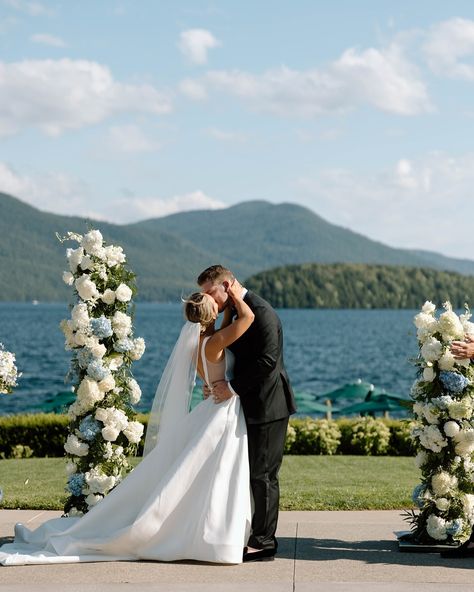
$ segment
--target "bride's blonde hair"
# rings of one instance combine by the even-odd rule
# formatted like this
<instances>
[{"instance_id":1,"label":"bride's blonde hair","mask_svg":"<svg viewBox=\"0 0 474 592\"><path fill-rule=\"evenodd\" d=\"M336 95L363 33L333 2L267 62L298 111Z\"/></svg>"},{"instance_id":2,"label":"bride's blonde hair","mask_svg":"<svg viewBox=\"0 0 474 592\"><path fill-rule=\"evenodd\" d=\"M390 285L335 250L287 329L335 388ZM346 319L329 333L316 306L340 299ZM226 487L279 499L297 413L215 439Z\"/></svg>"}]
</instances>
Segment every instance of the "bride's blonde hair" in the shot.
<instances>
[{"instance_id":1,"label":"bride's blonde hair","mask_svg":"<svg viewBox=\"0 0 474 592\"><path fill-rule=\"evenodd\" d=\"M200 323L203 331L214 321L214 312L210 298L207 295L200 292L197 292L192 294L187 298L183 300L184 304L184 314L188 321L195 323Z\"/></svg>"}]
</instances>

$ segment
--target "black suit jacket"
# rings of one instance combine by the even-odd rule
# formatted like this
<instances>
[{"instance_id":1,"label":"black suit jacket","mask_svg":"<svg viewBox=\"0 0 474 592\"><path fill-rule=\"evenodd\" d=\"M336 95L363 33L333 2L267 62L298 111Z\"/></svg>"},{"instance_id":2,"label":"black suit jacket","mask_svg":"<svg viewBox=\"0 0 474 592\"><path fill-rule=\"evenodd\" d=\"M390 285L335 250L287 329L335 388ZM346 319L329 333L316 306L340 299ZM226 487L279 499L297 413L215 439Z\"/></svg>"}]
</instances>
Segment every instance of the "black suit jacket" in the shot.
<instances>
[{"instance_id":1,"label":"black suit jacket","mask_svg":"<svg viewBox=\"0 0 474 592\"><path fill-rule=\"evenodd\" d=\"M229 347L235 357L234 372L234 377L230 382L231 386L239 396L247 423L257 424L269 422L285 418L296 411L295 399L283 361L283 337L280 319L269 303L254 293L248 291L244 299L255 315L254 321L248 330Z\"/></svg>"}]
</instances>

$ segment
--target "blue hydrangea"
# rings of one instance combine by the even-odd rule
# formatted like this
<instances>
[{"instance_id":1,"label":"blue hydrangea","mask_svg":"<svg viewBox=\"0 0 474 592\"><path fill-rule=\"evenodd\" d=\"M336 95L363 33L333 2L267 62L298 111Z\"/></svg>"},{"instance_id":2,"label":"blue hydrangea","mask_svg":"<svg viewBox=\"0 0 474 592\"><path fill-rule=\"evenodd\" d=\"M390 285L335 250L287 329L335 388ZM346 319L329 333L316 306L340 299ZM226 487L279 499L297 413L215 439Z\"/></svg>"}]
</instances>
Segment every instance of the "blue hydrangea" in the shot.
<instances>
[{"instance_id":1,"label":"blue hydrangea","mask_svg":"<svg viewBox=\"0 0 474 592\"><path fill-rule=\"evenodd\" d=\"M106 338L112 336L113 332L111 321L102 315L101 317L97 318L93 318L90 320L90 324L93 334L99 338Z\"/></svg>"},{"instance_id":2,"label":"blue hydrangea","mask_svg":"<svg viewBox=\"0 0 474 592\"><path fill-rule=\"evenodd\" d=\"M99 382L105 378L110 374L110 370L104 366L100 360L94 360L89 364L87 368L87 372L88 376L94 380L99 381Z\"/></svg>"},{"instance_id":3,"label":"blue hydrangea","mask_svg":"<svg viewBox=\"0 0 474 592\"><path fill-rule=\"evenodd\" d=\"M80 473L76 473L69 476L67 488L73 496L80 496L82 493L82 488L85 482L84 474Z\"/></svg>"},{"instance_id":4,"label":"blue hydrangea","mask_svg":"<svg viewBox=\"0 0 474 592\"><path fill-rule=\"evenodd\" d=\"M461 519L454 519L446 528L446 533L449 535L454 536L458 534L462 531L463 525L463 520Z\"/></svg>"},{"instance_id":5,"label":"blue hydrangea","mask_svg":"<svg viewBox=\"0 0 474 592\"><path fill-rule=\"evenodd\" d=\"M101 430L101 424L94 418L90 415L88 415L80 422L79 429L82 435L82 438L87 441L92 441L95 437Z\"/></svg>"},{"instance_id":6,"label":"blue hydrangea","mask_svg":"<svg viewBox=\"0 0 474 592\"><path fill-rule=\"evenodd\" d=\"M79 363L80 368L85 369L91 362L94 359L92 354L88 349L84 348L82 348L77 355L78 365Z\"/></svg>"},{"instance_id":7,"label":"blue hydrangea","mask_svg":"<svg viewBox=\"0 0 474 592\"><path fill-rule=\"evenodd\" d=\"M423 484L420 484L416 486L415 487L412 494L412 501L420 508L424 507L423 506L425 501L423 496L427 487Z\"/></svg>"},{"instance_id":8,"label":"blue hydrangea","mask_svg":"<svg viewBox=\"0 0 474 592\"><path fill-rule=\"evenodd\" d=\"M133 349L133 345L134 345L132 340L128 338L123 338L125 339L121 339L114 344L114 349L116 352L123 353L127 352Z\"/></svg>"},{"instance_id":9,"label":"blue hydrangea","mask_svg":"<svg viewBox=\"0 0 474 592\"><path fill-rule=\"evenodd\" d=\"M440 380L445 388L449 391L453 393L458 394L462 393L466 387L471 383L465 376L456 372L442 371L440 374Z\"/></svg>"}]
</instances>

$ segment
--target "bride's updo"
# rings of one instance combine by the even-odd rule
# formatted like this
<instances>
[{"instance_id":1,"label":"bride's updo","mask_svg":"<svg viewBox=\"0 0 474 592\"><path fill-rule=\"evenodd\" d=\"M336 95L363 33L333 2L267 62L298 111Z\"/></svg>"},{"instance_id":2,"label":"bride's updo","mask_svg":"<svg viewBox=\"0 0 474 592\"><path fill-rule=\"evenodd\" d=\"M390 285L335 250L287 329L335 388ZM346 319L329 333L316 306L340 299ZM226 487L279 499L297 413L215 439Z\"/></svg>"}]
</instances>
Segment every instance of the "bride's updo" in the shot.
<instances>
[{"instance_id":1,"label":"bride's updo","mask_svg":"<svg viewBox=\"0 0 474 592\"><path fill-rule=\"evenodd\" d=\"M184 300L184 314L188 321L195 323L200 323L203 331L215 320L211 297L200 292L197 292L192 294Z\"/></svg>"}]
</instances>

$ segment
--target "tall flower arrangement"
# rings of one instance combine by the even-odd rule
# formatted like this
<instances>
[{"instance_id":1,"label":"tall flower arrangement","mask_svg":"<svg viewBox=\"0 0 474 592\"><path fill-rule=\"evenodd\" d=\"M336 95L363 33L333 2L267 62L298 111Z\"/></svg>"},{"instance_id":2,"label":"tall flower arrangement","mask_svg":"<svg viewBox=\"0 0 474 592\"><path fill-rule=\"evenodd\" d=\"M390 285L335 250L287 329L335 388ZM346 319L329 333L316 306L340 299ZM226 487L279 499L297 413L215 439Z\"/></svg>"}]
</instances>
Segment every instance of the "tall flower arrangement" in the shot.
<instances>
[{"instance_id":1,"label":"tall flower arrangement","mask_svg":"<svg viewBox=\"0 0 474 592\"><path fill-rule=\"evenodd\" d=\"M131 363L141 358L145 349L144 339L133 337L132 318L128 311L132 298L136 293L135 276L125 265L126 257L120 246L106 245L99 230L92 230L83 236L75 233L68 233L61 241L72 240L78 243L77 249L68 248L66 254L70 270L63 272L63 281L75 289L76 303L72 306L70 318L62 321L60 325L65 337L65 348L73 351L70 374L73 380L76 398L68 410L70 421L65 449L69 460L66 468L68 475L67 489L70 494L65 506L65 513L76 516L85 513L117 485L129 469L127 456L135 452L144 430L144 425L135 420L133 405L140 401L141 391L131 372Z\"/></svg>"},{"instance_id":2,"label":"tall flower arrangement","mask_svg":"<svg viewBox=\"0 0 474 592\"><path fill-rule=\"evenodd\" d=\"M17 379L22 375L18 373L16 365L15 355L9 351L5 350L4 345L0 342L0 394L10 394L17 385Z\"/></svg>"},{"instance_id":3,"label":"tall flower arrangement","mask_svg":"<svg viewBox=\"0 0 474 592\"><path fill-rule=\"evenodd\" d=\"M419 345L419 355L415 362L419 369L419 376L412 388L413 407L416 423L412 433L418 448L416 462L422 473L421 483L414 488L413 499L420 511L409 516L415 541L422 544L460 544L469 538L474 521L474 461L474 371L469 359L456 360L449 349L452 340L464 340L466 335L474 335L474 324L469 320L471 315L467 307L465 313L459 316L453 311L450 302L443 303L444 311L437 319L435 305L427 301L414 319Z\"/></svg>"}]
</instances>

